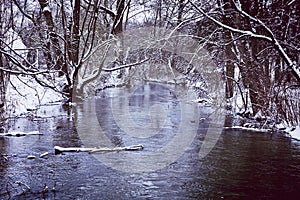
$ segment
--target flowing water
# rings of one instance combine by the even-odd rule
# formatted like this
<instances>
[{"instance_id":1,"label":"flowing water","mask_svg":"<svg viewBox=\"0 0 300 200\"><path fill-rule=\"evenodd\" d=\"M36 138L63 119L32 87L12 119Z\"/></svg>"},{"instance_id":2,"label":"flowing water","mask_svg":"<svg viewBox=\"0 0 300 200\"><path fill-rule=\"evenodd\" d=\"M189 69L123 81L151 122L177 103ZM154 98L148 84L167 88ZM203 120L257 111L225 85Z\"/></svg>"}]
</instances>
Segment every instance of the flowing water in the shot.
<instances>
[{"instance_id":1,"label":"flowing water","mask_svg":"<svg viewBox=\"0 0 300 200\"><path fill-rule=\"evenodd\" d=\"M68 115L46 118L18 119L11 128L16 130L29 131L38 130L44 135L36 135L20 137L0 137L0 199L276 199L296 199L300 188L300 142L278 134L228 130L221 133L216 144L206 157L199 157L199 152L207 134L210 121L208 107L192 104L186 105L174 94L165 87L152 85L131 90L129 99L120 89L109 89L98 94L94 101L88 101L83 105L79 105ZM97 144L103 145L109 140L109 146L123 146L135 144L143 144L145 148L141 151L111 153L96 155L83 152L68 152L54 155L54 146L73 147L87 146ZM168 156L169 151L165 150L166 156L172 161L166 160L159 154L153 157L153 152L157 152L171 141L176 139L179 130L196 132L190 144L180 140L189 140L189 133L185 132L188 137L177 141L172 147L177 156ZM82 132L86 130L97 130L97 126L93 126L95 118L100 126L103 133L100 137L104 140L99 142L98 134L92 136ZM47 114L60 106L50 106L40 113ZM95 114L94 119L85 115L83 110L91 109L88 113ZM128 112L132 114L131 120L126 119ZM46 152L50 153L41 159L40 155ZM35 155L35 159L28 159L27 155ZM141 135L137 134L134 130L138 130ZM181 117L187 117L187 121Z\"/></svg>"}]
</instances>

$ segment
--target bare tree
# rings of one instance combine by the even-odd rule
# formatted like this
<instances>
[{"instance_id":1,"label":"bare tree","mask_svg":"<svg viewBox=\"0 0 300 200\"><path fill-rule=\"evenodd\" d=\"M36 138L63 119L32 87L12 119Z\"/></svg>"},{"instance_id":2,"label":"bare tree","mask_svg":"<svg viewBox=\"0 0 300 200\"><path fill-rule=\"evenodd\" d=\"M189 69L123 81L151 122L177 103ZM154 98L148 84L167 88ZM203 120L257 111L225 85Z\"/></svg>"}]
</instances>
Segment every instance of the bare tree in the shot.
<instances>
[{"instance_id":1,"label":"bare tree","mask_svg":"<svg viewBox=\"0 0 300 200\"><path fill-rule=\"evenodd\" d=\"M215 13L210 13L192 1L189 1L193 7L200 15L204 16L216 25L222 28L223 39L225 46L225 72L227 76L227 97L231 98L233 93L232 89L235 81L233 75L235 70L239 69L241 78L244 88L248 89L249 91L253 112L255 114L261 111L266 115L276 115L280 109L274 109L274 104L280 107L280 105L274 101L273 96L278 96L278 91L272 87L279 88L285 81L289 87L292 85L299 85L300 79L300 73L299 64L297 64L299 51L299 37L296 33L299 28L298 15L292 15L291 13L299 9L299 6L293 2L287 4L280 0L269 2L256 2L244 0L228 1L223 1L218 1L218 8L223 18L221 18ZM281 8L283 17L274 17ZM289 101L292 105L298 105L298 103ZM295 119L294 113L292 118ZM268 10L272 10L271 14Z\"/></svg>"},{"instance_id":2,"label":"bare tree","mask_svg":"<svg viewBox=\"0 0 300 200\"><path fill-rule=\"evenodd\" d=\"M26 2L14 0L11 4L13 7L17 8L23 21L27 22L23 24L18 24L14 30L21 30L19 34L26 45L25 52L31 52L36 50L37 54L35 57L36 62L32 62L19 52L9 46L5 41L0 41L5 44L1 46L1 51L14 67L12 70L7 66L1 66L1 69L7 73L16 75L21 74L31 76L41 85L52 89L61 93L72 101L72 92L78 90L73 90L74 87L82 88L86 80L82 82L79 76L82 69L86 73L91 72L91 79L101 72L101 68L96 72L84 68L89 67L85 64L94 52L101 48L106 49L108 42L108 36L109 30L101 25L103 19L99 19L100 10L110 16L114 17L117 15L108 8L101 4L101 1L83 1L79 0L71 1L57 1L50 4L49 1L39 0L37 4L32 4L31 7L34 7L34 11L28 9ZM57 75L65 80L64 86L57 82ZM24 32L28 32L27 35L22 33Z\"/></svg>"}]
</instances>

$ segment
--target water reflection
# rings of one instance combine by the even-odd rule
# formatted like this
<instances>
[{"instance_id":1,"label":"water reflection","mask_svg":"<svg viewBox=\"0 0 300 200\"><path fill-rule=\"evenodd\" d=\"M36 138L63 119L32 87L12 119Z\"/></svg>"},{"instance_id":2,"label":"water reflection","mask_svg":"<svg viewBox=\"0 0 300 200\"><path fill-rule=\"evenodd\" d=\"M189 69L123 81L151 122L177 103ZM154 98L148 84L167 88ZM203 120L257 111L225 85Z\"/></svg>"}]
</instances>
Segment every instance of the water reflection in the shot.
<instances>
[{"instance_id":1,"label":"water reflection","mask_svg":"<svg viewBox=\"0 0 300 200\"><path fill-rule=\"evenodd\" d=\"M181 122L181 111L180 104L175 95L170 92L170 90L160 85L152 84L146 84L146 85L126 91L122 88L116 88L107 90L101 92L96 100L96 112L99 123L105 133L112 141L116 146L123 145L126 143L150 143L157 146L152 148L160 147L166 144L178 130L178 127ZM132 140L139 139L136 141Z\"/></svg>"},{"instance_id":2,"label":"water reflection","mask_svg":"<svg viewBox=\"0 0 300 200\"><path fill-rule=\"evenodd\" d=\"M4 177L6 168L7 168L8 163L7 152L7 143L6 138L0 137L0 180Z\"/></svg>"},{"instance_id":3,"label":"water reflection","mask_svg":"<svg viewBox=\"0 0 300 200\"><path fill-rule=\"evenodd\" d=\"M131 145L142 144L146 148L141 152L123 152L94 155L99 161L105 163L109 166L122 171L131 172L136 172L153 171L166 166L178 159L183 152L192 142L197 133L199 117L198 103L187 102L192 99L186 93L185 97L177 96L177 91L172 86L168 87L160 84L149 83L138 87L128 88L115 88L102 91L96 98L85 101L78 115L77 130L84 145L88 147L112 147L115 145ZM178 89L183 90L187 88L183 87Z\"/></svg>"}]
</instances>

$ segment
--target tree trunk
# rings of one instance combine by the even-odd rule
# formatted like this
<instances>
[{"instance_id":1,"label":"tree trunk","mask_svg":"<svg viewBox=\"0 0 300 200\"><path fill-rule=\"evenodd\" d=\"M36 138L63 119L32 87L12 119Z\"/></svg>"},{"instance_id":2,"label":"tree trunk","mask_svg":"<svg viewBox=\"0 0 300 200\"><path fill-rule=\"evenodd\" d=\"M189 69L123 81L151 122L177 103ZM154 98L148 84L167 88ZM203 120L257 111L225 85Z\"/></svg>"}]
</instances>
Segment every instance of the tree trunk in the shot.
<instances>
[{"instance_id":1,"label":"tree trunk","mask_svg":"<svg viewBox=\"0 0 300 200\"><path fill-rule=\"evenodd\" d=\"M5 82L4 73L0 68L0 131L1 133L3 117L4 112L5 94L6 89L5 86ZM2 12L2 8L0 8L0 38L3 38L3 24L2 19L3 14ZM1 52L0 53L0 66L3 67L3 56ZM2 39L0 42L0 46L2 47Z\"/></svg>"},{"instance_id":2,"label":"tree trunk","mask_svg":"<svg viewBox=\"0 0 300 200\"><path fill-rule=\"evenodd\" d=\"M56 55L56 58L57 60L55 64L55 69L60 70L59 75L60 76L62 76L68 73L68 70L66 69L66 65L64 65L64 59L62 51L61 51L59 43L57 34L55 28L55 26L51 11L50 12L49 2L46 0L39 0L39 3L43 12L43 16L44 15L47 27L49 36L52 44L52 47Z\"/></svg>"},{"instance_id":3,"label":"tree trunk","mask_svg":"<svg viewBox=\"0 0 300 200\"><path fill-rule=\"evenodd\" d=\"M112 32L113 34L117 34L122 32L123 30L123 21L125 5L125 0L117 0L117 13L115 18L114 21Z\"/></svg>"},{"instance_id":4,"label":"tree trunk","mask_svg":"<svg viewBox=\"0 0 300 200\"><path fill-rule=\"evenodd\" d=\"M73 13L73 24L72 41L72 55L71 59L73 63L73 64L78 65L79 57L79 53L80 35L80 29L79 31L80 23L80 0L75 0L74 8Z\"/></svg>"},{"instance_id":5,"label":"tree trunk","mask_svg":"<svg viewBox=\"0 0 300 200\"><path fill-rule=\"evenodd\" d=\"M178 20L177 25L178 25L182 22L182 18L184 9L184 0L179 0L178 15Z\"/></svg>"},{"instance_id":6,"label":"tree trunk","mask_svg":"<svg viewBox=\"0 0 300 200\"><path fill-rule=\"evenodd\" d=\"M255 38L250 38L250 51L249 63L251 63L251 66L245 66L247 67L251 67L249 75L250 91L250 97L252 105L253 113L254 114L261 110L267 110L269 104L269 100L268 98L270 90L270 81L269 64L268 60L267 51L263 51L267 46L265 42ZM262 16L264 12L262 11L263 7L262 3L255 3L251 2L250 4L246 4L245 8L246 12L253 16L257 16L259 18L263 18L266 16ZM245 24L249 30L254 29L258 33L262 35L268 35L268 34L263 27L253 27L248 19L246 19Z\"/></svg>"},{"instance_id":7,"label":"tree trunk","mask_svg":"<svg viewBox=\"0 0 300 200\"><path fill-rule=\"evenodd\" d=\"M230 98L233 97L234 89L234 61L233 63L234 57L233 48L234 43L232 42L228 42L232 40L231 34L228 30L224 30L223 37L225 43L230 43L225 46L225 54L226 60L225 60L226 80L226 98ZM219 2L220 6L221 4L224 10L222 10L222 22L225 24L232 25L233 20L231 15L228 14L232 8L232 6L230 0L224 0L224 2L220 1Z\"/></svg>"}]
</instances>

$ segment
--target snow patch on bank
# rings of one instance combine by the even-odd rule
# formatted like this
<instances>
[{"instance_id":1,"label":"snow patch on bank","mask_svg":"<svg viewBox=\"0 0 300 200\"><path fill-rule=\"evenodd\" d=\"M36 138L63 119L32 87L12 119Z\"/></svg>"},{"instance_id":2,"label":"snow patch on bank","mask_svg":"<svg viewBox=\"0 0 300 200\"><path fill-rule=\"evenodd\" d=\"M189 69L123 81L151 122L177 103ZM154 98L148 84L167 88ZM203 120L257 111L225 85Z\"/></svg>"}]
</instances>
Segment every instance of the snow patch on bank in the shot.
<instances>
[{"instance_id":1,"label":"snow patch on bank","mask_svg":"<svg viewBox=\"0 0 300 200\"><path fill-rule=\"evenodd\" d=\"M5 109L7 117L13 117L28 113L30 111L34 111L40 108L41 104L42 105L48 104L53 102L62 101L63 99L62 95L49 88L45 88L36 82L34 78L28 75L17 75L11 74L9 80L7 84L6 97L5 95L6 102ZM7 36L5 41L8 45L9 43L9 47L4 48L13 55L18 60L22 63L22 60L20 56L26 57L27 49L20 36L13 29L9 29L6 34ZM55 77L55 83L54 80L54 74L49 74L49 80L41 75L37 75L37 77L47 84L53 87L62 88L66 78ZM17 66L13 66L18 69L19 70ZM10 50L13 49L13 51Z\"/></svg>"},{"instance_id":2,"label":"snow patch on bank","mask_svg":"<svg viewBox=\"0 0 300 200\"><path fill-rule=\"evenodd\" d=\"M42 105L51 103L63 100L62 95L48 88L45 88L38 84L32 77L28 76L22 76L17 76L12 76L11 75L6 94L6 98L7 102L6 107L7 115L11 117L14 116L18 116L25 113L29 111L36 110Z\"/></svg>"},{"instance_id":3,"label":"snow patch on bank","mask_svg":"<svg viewBox=\"0 0 300 200\"><path fill-rule=\"evenodd\" d=\"M289 134L291 138L293 138L297 140L300 140L300 125L299 125L295 127L296 126L291 126L284 123L279 123L281 124L277 124L276 127L277 129L282 130L288 134Z\"/></svg>"},{"instance_id":4,"label":"snow patch on bank","mask_svg":"<svg viewBox=\"0 0 300 200\"><path fill-rule=\"evenodd\" d=\"M300 140L300 125L296 126L296 127L291 129L288 131L292 138L299 140Z\"/></svg>"}]
</instances>

